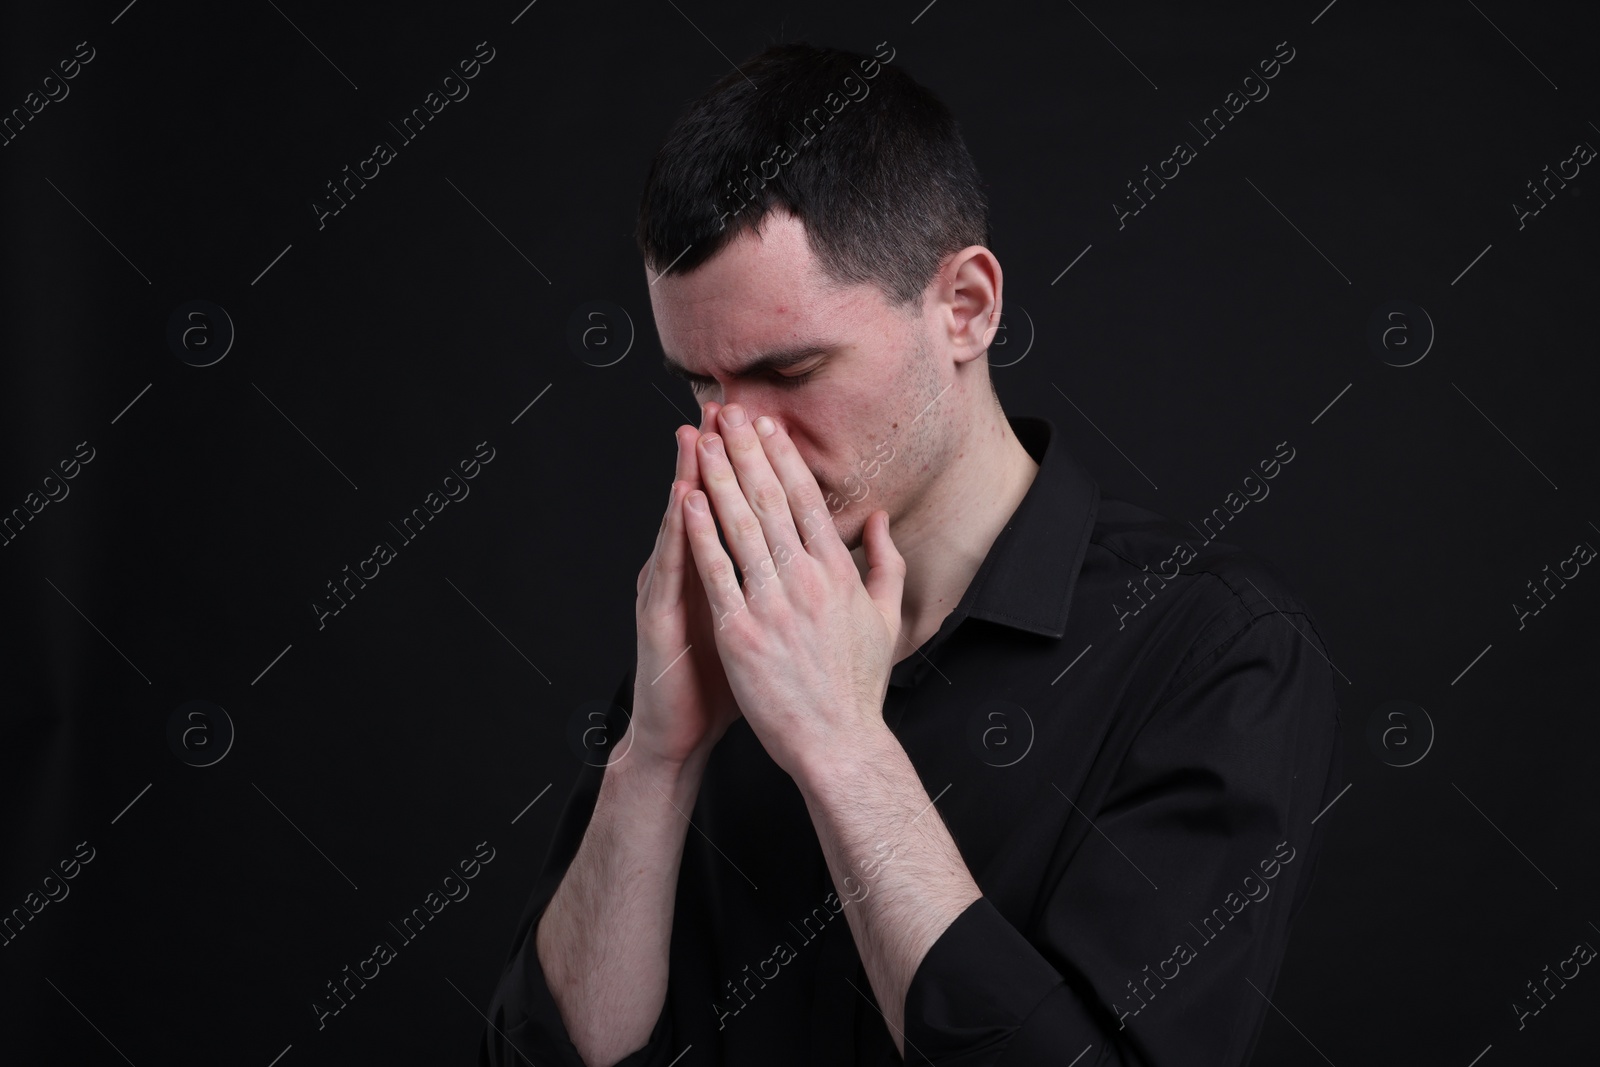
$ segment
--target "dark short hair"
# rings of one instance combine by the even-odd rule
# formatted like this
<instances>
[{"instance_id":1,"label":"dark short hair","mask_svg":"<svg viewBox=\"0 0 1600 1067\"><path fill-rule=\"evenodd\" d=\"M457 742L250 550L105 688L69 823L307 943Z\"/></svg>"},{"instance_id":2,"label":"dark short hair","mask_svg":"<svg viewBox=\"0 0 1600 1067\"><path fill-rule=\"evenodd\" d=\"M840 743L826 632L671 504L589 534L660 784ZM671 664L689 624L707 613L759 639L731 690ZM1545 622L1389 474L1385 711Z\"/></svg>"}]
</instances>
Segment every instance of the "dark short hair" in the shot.
<instances>
[{"instance_id":1,"label":"dark short hair","mask_svg":"<svg viewBox=\"0 0 1600 1067\"><path fill-rule=\"evenodd\" d=\"M826 275L842 284L873 282L895 307L918 299L946 256L972 244L989 244L988 205L982 182L952 114L944 104L895 64L885 41L874 57L802 43L772 45L720 79L680 115L652 161L640 203L635 240L650 270L692 271L779 206L799 218Z\"/></svg>"}]
</instances>

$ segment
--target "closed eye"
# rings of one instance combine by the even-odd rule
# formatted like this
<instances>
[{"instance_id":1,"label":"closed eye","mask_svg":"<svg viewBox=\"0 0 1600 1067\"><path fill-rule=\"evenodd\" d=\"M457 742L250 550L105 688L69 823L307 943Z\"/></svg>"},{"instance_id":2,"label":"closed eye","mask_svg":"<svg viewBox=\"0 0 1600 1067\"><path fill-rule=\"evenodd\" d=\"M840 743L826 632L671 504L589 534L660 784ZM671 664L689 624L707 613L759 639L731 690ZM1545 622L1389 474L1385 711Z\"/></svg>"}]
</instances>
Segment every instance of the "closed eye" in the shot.
<instances>
[{"instance_id":1,"label":"closed eye","mask_svg":"<svg viewBox=\"0 0 1600 1067\"><path fill-rule=\"evenodd\" d=\"M799 387L813 377L818 372L814 369L795 376L774 375L772 379L774 384L786 389Z\"/></svg>"},{"instance_id":2,"label":"closed eye","mask_svg":"<svg viewBox=\"0 0 1600 1067\"><path fill-rule=\"evenodd\" d=\"M797 388L805 383L816 374L818 370L814 369L798 375L790 376L773 373L768 380L782 389L790 389ZM714 380L691 379L689 383L695 394L709 389L715 384Z\"/></svg>"}]
</instances>

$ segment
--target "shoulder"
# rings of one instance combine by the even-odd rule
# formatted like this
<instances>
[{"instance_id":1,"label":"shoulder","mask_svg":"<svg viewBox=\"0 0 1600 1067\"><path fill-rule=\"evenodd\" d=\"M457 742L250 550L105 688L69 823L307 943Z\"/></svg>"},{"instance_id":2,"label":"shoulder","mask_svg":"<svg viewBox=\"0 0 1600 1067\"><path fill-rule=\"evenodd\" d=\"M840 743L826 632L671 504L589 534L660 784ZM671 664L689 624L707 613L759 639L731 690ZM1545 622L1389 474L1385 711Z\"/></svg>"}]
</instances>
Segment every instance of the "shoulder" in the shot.
<instances>
[{"instance_id":1,"label":"shoulder","mask_svg":"<svg viewBox=\"0 0 1600 1067\"><path fill-rule=\"evenodd\" d=\"M1223 539L1222 521L1208 516L1200 526L1176 521L1130 502L1102 497L1080 579L1089 598L1109 598L1112 629L1140 631L1146 641L1165 646L1175 684L1247 637L1256 646L1289 655L1294 643L1305 641L1323 658L1327 657L1310 608L1283 574L1263 556Z\"/></svg>"}]
</instances>

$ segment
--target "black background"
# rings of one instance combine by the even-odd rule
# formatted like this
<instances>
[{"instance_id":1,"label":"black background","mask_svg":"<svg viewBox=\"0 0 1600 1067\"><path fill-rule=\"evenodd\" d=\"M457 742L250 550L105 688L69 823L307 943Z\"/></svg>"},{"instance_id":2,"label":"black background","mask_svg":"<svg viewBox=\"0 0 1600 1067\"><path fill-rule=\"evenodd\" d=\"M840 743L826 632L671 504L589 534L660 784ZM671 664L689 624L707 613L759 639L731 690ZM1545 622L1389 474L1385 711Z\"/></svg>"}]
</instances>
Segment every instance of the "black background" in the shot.
<instances>
[{"instance_id":1,"label":"black background","mask_svg":"<svg viewBox=\"0 0 1600 1067\"><path fill-rule=\"evenodd\" d=\"M576 708L610 696L632 661L634 579L651 546L673 467L672 428L699 419L689 390L664 374L631 227L647 162L676 112L738 60L777 40L805 40L871 53L879 42L955 111L988 186L1007 315L992 371L1008 412L1050 416L1108 494L1198 520L1287 439L1297 456L1225 537L1274 561L1315 609L1339 671L1348 790L1335 804L1317 885L1294 933L1255 1064L1593 1063L1600 979L1585 971L1519 1032L1511 1002L1599 928L1593 667L1600 579L1584 571L1520 631L1512 604L1581 542L1600 544L1595 479L1595 214L1588 167L1519 228L1525 184L1599 138L1594 29L1577 4L1041 5L651 2L344 6L109 1L12 6L1 41L0 107L8 113L84 40L95 57L0 155L5 208L1 508L8 515L86 440L96 456L0 553L5 612L2 912L10 913L83 840L96 857L0 954L0 1038L7 1063L469 1063L501 962L578 760L564 738ZM309 1004L484 840L496 855L458 901L319 1032ZM224 307L238 335L220 363L188 366L165 340L174 309L197 298ZM168 746L168 720L195 699L223 706L238 734L220 763L189 767ZM411 545L389 529L486 440L496 457ZM495 57L410 145L389 130L483 40ZM1191 128L1286 40L1295 57L1210 145ZM319 630L311 602L384 539L399 557ZM1182 139L1198 156L1120 230L1111 204ZM310 204L384 139L398 156L320 230ZM1366 738L1374 710L1395 699L1426 708L1401 734L1421 762L1391 767ZM637 335L614 313L592 351L568 345L571 316L591 299L620 306ZM1372 315L1395 299L1423 308L1437 339L1413 311L1388 352L1367 342Z\"/></svg>"}]
</instances>

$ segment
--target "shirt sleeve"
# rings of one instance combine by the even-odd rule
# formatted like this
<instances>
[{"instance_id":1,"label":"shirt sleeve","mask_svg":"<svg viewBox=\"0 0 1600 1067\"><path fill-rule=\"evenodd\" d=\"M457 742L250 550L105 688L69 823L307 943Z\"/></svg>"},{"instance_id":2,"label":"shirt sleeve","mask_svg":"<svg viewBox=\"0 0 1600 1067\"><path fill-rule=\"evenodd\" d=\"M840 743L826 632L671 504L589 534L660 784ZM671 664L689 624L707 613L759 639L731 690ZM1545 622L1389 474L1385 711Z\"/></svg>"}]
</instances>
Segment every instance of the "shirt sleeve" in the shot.
<instances>
[{"instance_id":1,"label":"shirt sleeve","mask_svg":"<svg viewBox=\"0 0 1600 1067\"><path fill-rule=\"evenodd\" d=\"M488 1022L481 1035L478 1067L586 1067L570 1039L538 959L533 933L582 842L597 800L605 768L585 762L562 811L542 869L521 918L507 959L486 1014ZM615 1067L665 1067L672 1038L670 982L667 1000L645 1046L618 1061ZM631 713L635 666L628 671L613 698L613 704ZM608 736L621 737L626 720L613 710L608 721Z\"/></svg>"},{"instance_id":2,"label":"shirt sleeve","mask_svg":"<svg viewBox=\"0 0 1600 1067\"><path fill-rule=\"evenodd\" d=\"M1149 1067L1247 1063L1268 1008L1293 918L1310 887L1321 839L1311 822L1330 799L1339 774L1338 719L1330 665L1307 613L1261 608L1236 613L1224 637L1208 626L1181 661L1096 800L1091 788L1066 822L1025 937L986 896L972 902L940 936L918 967L906 995L905 1030L907 1064L1086 1067L1109 1064Z\"/></svg>"}]
</instances>

